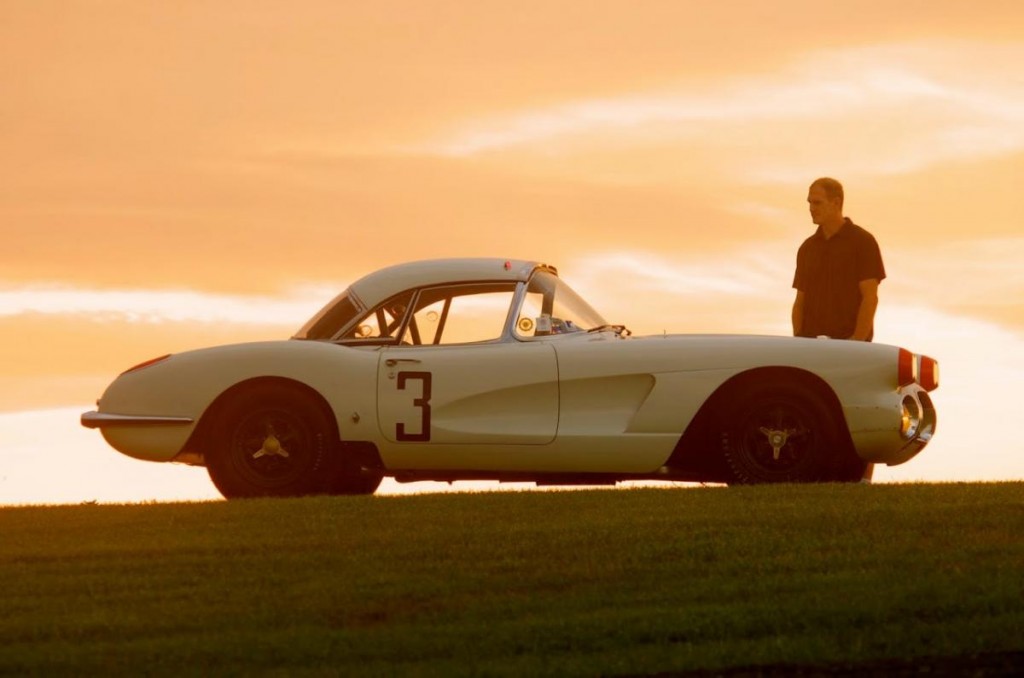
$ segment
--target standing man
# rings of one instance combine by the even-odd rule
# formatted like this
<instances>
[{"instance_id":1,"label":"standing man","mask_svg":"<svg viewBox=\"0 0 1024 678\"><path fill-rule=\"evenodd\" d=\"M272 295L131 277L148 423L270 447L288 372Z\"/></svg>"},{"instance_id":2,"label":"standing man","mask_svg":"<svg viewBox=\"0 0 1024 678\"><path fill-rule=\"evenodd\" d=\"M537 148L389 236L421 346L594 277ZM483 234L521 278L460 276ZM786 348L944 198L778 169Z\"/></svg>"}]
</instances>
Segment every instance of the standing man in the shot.
<instances>
[{"instance_id":1,"label":"standing man","mask_svg":"<svg viewBox=\"0 0 1024 678\"><path fill-rule=\"evenodd\" d=\"M804 241L799 249L793 286L797 291L792 311L793 335L804 337L826 336L836 339L871 341L873 336L873 323L878 301L878 287L885 274L879 246L872 235L843 215L844 194L842 185L833 178L819 178L810 185L807 199L812 220L818 227L815 233Z\"/></svg>"}]
</instances>

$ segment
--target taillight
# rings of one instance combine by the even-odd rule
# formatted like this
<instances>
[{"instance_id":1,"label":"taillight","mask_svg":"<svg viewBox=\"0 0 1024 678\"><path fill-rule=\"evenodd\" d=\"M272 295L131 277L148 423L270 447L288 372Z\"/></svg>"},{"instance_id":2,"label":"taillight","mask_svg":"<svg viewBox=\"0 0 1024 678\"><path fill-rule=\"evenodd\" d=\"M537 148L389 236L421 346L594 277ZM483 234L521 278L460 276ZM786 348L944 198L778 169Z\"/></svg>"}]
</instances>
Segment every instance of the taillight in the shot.
<instances>
[{"instance_id":1,"label":"taillight","mask_svg":"<svg viewBox=\"0 0 1024 678\"><path fill-rule=\"evenodd\" d=\"M931 391L935 389L939 386L939 366L936 360L927 356L921 356L919 372L919 384L927 391Z\"/></svg>"},{"instance_id":2,"label":"taillight","mask_svg":"<svg viewBox=\"0 0 1024 678\"><path fill-rule=\"evenodd\" d=\"M917 364L916 355L907 350L900 347L898 357L898 386L903 387L911 384L917 381Z\"/></svg>"},{"instance_id":3,"label":"taillight","mask_svg":"<svg viewBox=\"0 0 1024 678\"><path fill-rule=\"evenodd\" d=\"M170 353L162 356L145 361L134 366L124 371L122 374L126 374L152 365L163 361L170 357Z\"/></svg>"}]
</instances>

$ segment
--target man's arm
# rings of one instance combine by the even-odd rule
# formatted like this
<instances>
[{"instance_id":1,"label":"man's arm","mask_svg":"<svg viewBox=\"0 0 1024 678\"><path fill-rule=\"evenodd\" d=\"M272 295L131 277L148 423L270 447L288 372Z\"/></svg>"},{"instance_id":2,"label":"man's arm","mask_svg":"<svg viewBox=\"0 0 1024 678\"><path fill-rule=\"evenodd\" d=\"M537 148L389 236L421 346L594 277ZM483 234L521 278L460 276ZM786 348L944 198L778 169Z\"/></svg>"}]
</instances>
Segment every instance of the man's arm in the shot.
<instances>
[{"instance_id":1,"label":"man's arm","mask_svg":"<svg viewBox=\"0 0 1024 678\"><path fill-rule=\"evenodd\" d=\"M879 279L867 279L859 282L861 297L854 334L850 339L860 341L865 341L873 334L873 322L878 303L878 295Z\"/></svg>"},{"instance_id":2,"label":"man's arm","mask_svg":"<svg viewBox=\"0 0 1024 678\"><path fill-rule=\"evenodd\" d=\"M792 318L793 332L794 336L799 336L803 322L804 292L798 289L796 295L792 310Z\"/></svg>"}]
</instances>

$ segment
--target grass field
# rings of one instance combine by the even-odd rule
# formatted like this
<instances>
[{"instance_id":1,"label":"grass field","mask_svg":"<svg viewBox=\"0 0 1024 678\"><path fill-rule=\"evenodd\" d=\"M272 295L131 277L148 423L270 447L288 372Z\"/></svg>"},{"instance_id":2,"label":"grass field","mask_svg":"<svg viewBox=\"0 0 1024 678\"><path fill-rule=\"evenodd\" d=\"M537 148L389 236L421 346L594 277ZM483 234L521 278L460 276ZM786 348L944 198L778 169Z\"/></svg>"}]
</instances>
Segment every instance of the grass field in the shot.
<instances>
[{"instance_id":1,"label":"grass field","mask_svg":"<svg viewBox=\"0 0 1024 678\"><path fill-rule=\"evenodd\" d=\"M1024 656L1024 484L796 486L464 494L108 506L0 508L0 674L82 673L344 675L639 675L748 667L857 667L986 665L994 676Z\"/></svg>"}]
</instances>

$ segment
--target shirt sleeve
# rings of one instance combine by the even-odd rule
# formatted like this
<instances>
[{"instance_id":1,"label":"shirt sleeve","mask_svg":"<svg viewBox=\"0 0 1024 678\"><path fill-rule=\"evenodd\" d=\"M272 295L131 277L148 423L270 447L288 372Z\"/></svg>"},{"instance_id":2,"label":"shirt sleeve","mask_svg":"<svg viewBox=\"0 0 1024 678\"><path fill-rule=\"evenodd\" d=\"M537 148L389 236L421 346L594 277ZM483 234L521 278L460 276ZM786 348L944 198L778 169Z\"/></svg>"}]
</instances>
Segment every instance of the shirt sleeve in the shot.
<instances>
[{"instance_id":1,"label":"shirt sleeve","mask_svg":"<svg viewBox=\"0 0 1024 678\"><path fill-rule=\"evenodd\" d=\"M806 290L806 267L803 262L804 258L804 247L803 245L798 249L796 267L792 287L798 290Z\"/></svg>"},{"instance_id":2,"label":"shirt sleeve","mask_svg":"<svg viewBox=\"0 0 1024 678\"><path fill-rule=\"evenodd\" d=\"M884 266L879 246L875 238L869 233L865 231L863 240L859 249L857 273L860 281L871 279L877 279L880 283L886 276Z\"/></svg>"}]
</instances>

